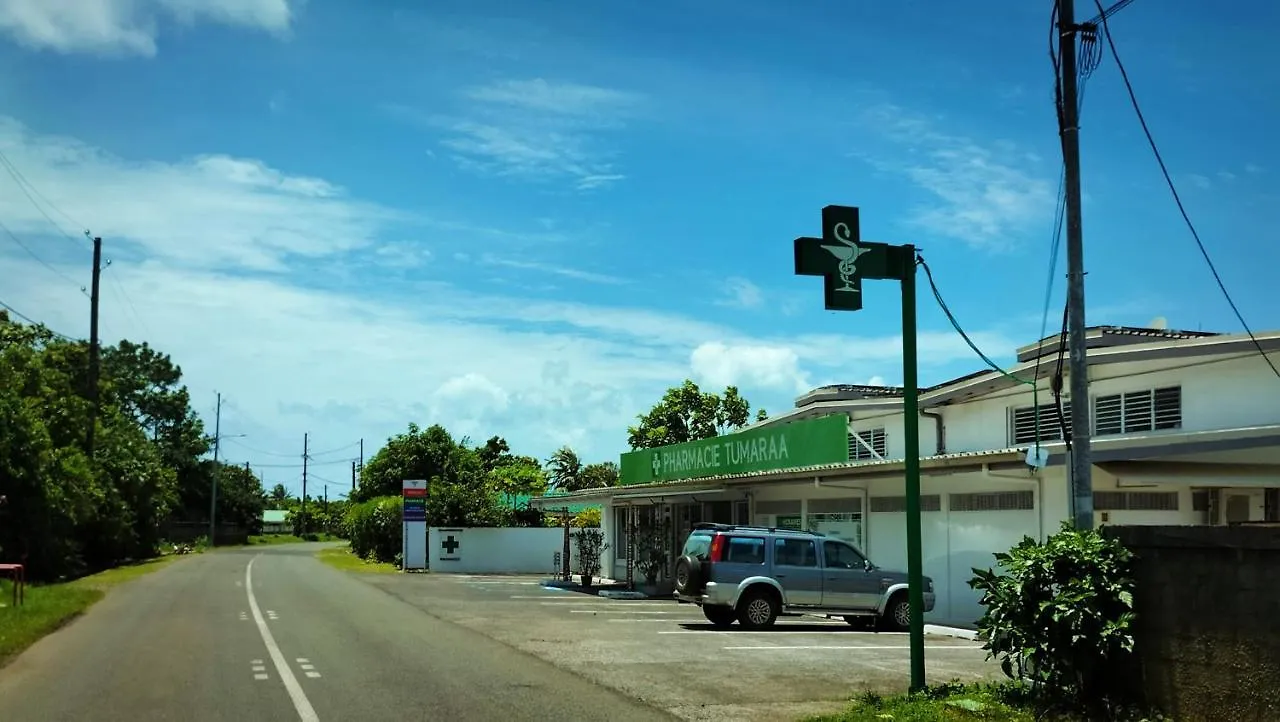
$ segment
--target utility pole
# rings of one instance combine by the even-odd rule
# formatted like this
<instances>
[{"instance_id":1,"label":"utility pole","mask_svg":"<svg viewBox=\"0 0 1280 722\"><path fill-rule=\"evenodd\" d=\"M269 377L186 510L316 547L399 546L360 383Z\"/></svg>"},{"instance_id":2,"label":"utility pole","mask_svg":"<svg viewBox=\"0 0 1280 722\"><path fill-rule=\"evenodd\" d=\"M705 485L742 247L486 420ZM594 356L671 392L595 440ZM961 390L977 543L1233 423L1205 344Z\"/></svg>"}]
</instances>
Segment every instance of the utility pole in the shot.
<instances>
[{"instance_id":1,"label":"utility pole","mask_svg":"<svg viewBox=\"0 0 1280 722\"><path fill-rule=\"evenodd\" d=\"M99 410L99 379L100 375L99 340L99 312L102 240L95 236L92 240L93 246L93 264L91 282L91 307L89 361L89 400L91 405L87 433L87 450L92 460L95 448L96 423Z\"/></svg>"},{"instance_id":2,"label":"utility pole","mask_svg":"<svg viewBox=\"0 0 1280 722\"><path fill-rule=\"evenodd\" d=\"M302 486L301 514L302 518L302 534L307 533L307 517L306 513L307 493L307 471L308 455L309 433L304 433L304 446L303 461Z\"/></svg>"},{"instance_id":3,"label":"utility pole","mask_svg":"<svg viewBox=\"0 0 1280 722\"><path fill-rule=\"evenodd\" d=\"M213 459L214 463L211 478L211 490L209 540L210 547L216 547L216 511L218 478L220 470L219 458L220 442L220 418L221 396L220 391L217 395L217 402L215 416L214 454Z\"/></svg>"},{"instance_id":4,"label":"utility pole","mask_svg":"<svg viewBox=\"0 0 1280 722\"><path fill-rule=\"evenodd\" d=\"M357 481L357 468L356 463L353 459L352 464L352 492L356 491Z\"/></svg>"},{"instance_id":5,"label":"utility pole","mask_svg":"<svg viewBox=\"0 0 1280 722\"><path fill-rule=\"evenodd\" d=\"M362 473L363 467L363 459L364 455L363 446L363 440L361 437L359 444L359 468Z\"/></svg>"},{"instance_id":6,"label":"utility pole","mask_svg":"<svg viewBox=\"0 0 1280 722\"><path fill-rule=\"evenodd\" d=\"M1058 21L1061 64L1062 107L1060 132L1065 174L1065 205L1068 276L1067 292L1069 369L1071 413L1070 462L1073 521L1077 529L1091 529L1094 524L1091 448L1091 416L1086 348L1086 333L1079 138L1077 54L1076 38L1079 30L1074 18L1074 0L1058 0Z\"/></svg>"}]
</instances>

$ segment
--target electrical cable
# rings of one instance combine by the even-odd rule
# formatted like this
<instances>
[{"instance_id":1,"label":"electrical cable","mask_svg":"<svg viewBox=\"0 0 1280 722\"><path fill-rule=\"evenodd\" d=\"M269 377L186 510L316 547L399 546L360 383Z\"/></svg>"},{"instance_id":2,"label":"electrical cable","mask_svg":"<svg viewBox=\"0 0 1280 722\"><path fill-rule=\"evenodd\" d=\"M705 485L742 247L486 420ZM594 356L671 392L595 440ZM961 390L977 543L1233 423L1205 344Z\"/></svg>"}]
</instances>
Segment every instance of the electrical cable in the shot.
<instances>
[{"instance_id":1,"label":"electrical cable","mask_svg":"<svg viewBox=\"0 0 1280 722\"><path fill-rule=\"evenodd\" d=\"M1101 14L1102 26L1111 55L1117 66L1133 108L1146 138L1182 218L1212 274L1219 288L1237 319L1243 327L1259 353L1276 376L1280 379L1280 371L1263 348L1232 298L1228 290L1188 214L1142 112L1126 70L1120 58L1110 30L1107 18L1107 12L1103 10L1100 0L1094 0Z\"/></svg>"},{"instance_id":2,"label":"electrical cable","mask_svg":"<svg viewBox=\"0 0 1280 722\"><path fill-rule=\"evenodd\" d=\"M88 295L84 286L73 279L46 261L37 254L2 222L0 222L0 229L12 240L28 254L39 263L51 272L72 284L78 287L82 294Z\"/></svg>"},{"instance_id":3,"label":"electrical cable","mask_svg":"<svg viewBox=\"0 0 1280 722\"><path fill-rule=\"evenodd\" d=\"M4 167L17 184L19 188L32 204L49 223L62 235L73 242L77 242L75 237L65 231L41 206L32 195L32 192L41 197L52 208L74 223L73 219L42 195L22 174L1 150L0 152L0 166Z\"/></svg>"},{"instance_id":4,"label":"electrical cable","mask_svg":"<svg viewBox=\"0 0 1280 722\"><path fill-rule=\"evenodd\" d=\"M309 458L326 455L333 453L356 447L360 444L360 441L356 441L343 446L325 451L309 453Z\"/></svg>"},{"instance_id":5,"label":"electrical cable","mask_svg":"<svg viewBox=\"0 0 1280 722\"><path fill-rule=\"evenodd\" d=\"M0 301L0 308L5 309L19 318L32 325L41 327L47 330L55 336L67 341L76 342L77 340L53 329L41 322L34 320L2 301Z\"/></svg>"},{"instance_id":6,"label":"electrical cable","mask_svg":"<svg viewBox=\"0 0 1280 722\"><path fill-rule=\"evenodd\" d=\"M249 451L260 454L286 458L301 458L301 454L297 453L288 453L288 454L257 449L242 442L238 439L224 437L223 441L228 441Z\"/></svg>"},{"instance_id":7,"label":"electrical cable","mask_svg":"<svg viewBox=\"0 0 1280 722\"><path fill-rule=\"evenodd\" d=\"M916 262L924 271L935 300L953 327L971 349L992 369L1004 376L1020 384L1033 385L1033 382L1025 380L1006 371L987 356L972 340L960 325L944 300L935 282L930 268L922 255L917 254Z\"/></svg>"}]
</instances>

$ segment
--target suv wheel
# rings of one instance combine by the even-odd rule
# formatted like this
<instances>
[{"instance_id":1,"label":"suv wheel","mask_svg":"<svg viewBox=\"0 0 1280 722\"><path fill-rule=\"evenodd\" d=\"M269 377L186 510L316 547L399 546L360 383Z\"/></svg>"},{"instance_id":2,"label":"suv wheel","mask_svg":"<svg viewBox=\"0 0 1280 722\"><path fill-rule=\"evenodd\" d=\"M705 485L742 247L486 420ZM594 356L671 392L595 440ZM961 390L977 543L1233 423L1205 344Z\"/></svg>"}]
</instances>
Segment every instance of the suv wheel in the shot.
<instances>
[{"instance_id":1,"label":"suv wheel","mask_svg":"<svg viewBox=\"0 0 1280 722\"><path fill-rule=\"evenodd\" d=\"M737 617L735 610L731 607L712 605L703 605L702 610L707 620L716 627L727 627L731 626Z\"/></svg>"},{"instance_id":2,"label":"suv wheel","mask_svg":"<svg viewBox=\"0 0 1280 722\"><path fill-rule=\"evenodd\" d=\"M677 561L675 566L674 581L675 589L679 594L693 596L699 592L702 586L702 563L697 557L690 555L683 555Z\"/></svg>"},{"instance_id":3,"label":"suv wheel","mask_svg":"<svg viewBox=\"0 0 1280 722\"><path fill-rule=\"evenodd\" d=\"M904 632L910 630L910 605L908 595L904 593L897 593L886 606L883 618L884 625L892 631Z\"/></svg>"},{"instance_id":4,"label":"suv wheel","mask_svg":"<svg viewBox=\"0 0 1280 722\"><path fill-rule=\"evenodd\" d=\"M738 620L743 627L754 630L766 628L772 626L780 612L780 604L774 592L762 590L751 590L744 594L740 600L737 610Z\"/></svg>"}]
</instances>

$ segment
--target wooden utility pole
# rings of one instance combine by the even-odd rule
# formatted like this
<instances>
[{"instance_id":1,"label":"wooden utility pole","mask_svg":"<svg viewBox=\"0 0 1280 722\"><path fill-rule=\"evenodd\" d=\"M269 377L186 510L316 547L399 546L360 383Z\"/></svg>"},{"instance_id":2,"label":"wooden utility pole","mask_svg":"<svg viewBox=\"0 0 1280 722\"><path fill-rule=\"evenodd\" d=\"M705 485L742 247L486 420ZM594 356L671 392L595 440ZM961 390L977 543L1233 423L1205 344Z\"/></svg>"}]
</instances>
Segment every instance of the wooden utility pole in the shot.
<instances>
[{"instance_id":1,"label":"wooden utility pole","mask_svg":"<svg viewBox=\"0 0 1280 722\"><path fill-rule=\"evenodd\" d=\"M364 452L363 447L363 440L361 437L359 444L359 468L362 473L363 467Z\"/></svg>"},{"instance_id":2,"label":"wooden utility pole","mask_svg":"<svg viewBox=\"0 0 1280 722\"><path fill-rule=\"evenodd\" d=\"M304 433L304 447L303 460L302 485L301 513L302 519L302 533L305 534L308 528L306 511L307 497L307 468L309 448L309 433Z\"/></svg>"},{"instance_id":3,"label":"wooden utility pole","mask_svg":"<svg viewBox=\"0 0 1280 722\"><path fill-rule=\"evenodd\" d=\"M1071 512L1076 529L1091 529L1094 524L1091 447L1091 416L1086 342L1085 298L1081 198L1081 176L1079 147L1078 82L1076 37L1080 29L1074 21L1074 0L1058 0L1058 18L1062 99L1060 132L1065 174L1065 210L1068 275L1067 292L1069 369L1071 417L1070 464L1072 497Z\"/></svg>"},{"instance_id":4,"label":"wooden utility pole","mask_svg":"<svg viewBox=\"0 0 1280 722\"><path fill-rule=\"evenodd\" d=\"M99 337L99 310L102 242L101 237L94 237L92 241L93 245L93 264L91 280L91 307L89 359L89 379L88 390L90 405L89 422L87 432L87 449L90 459L94 458L96 423L99 411L100 344Z\"/></svg>"},{"instance_id":5,"label":"wooden utility pole","mask_svg":"<svg viewBox=\"0 0 1280 722\"><path fill-rule=\"evenodd\" d=\"M211 477L211 499L210 506L209 539L210 547L216 547L216 510L218 478L220 470L219 456L220 446L220 420L221 394L218 392L215 416L215 425L213 467Z\"/></svg>"},{"instance_id":6,"label":"wooden utility pole","mask_svg":"<svg viewBox=\"0 0 1280 722\"><path fill-rule=\"evenodd\" d=\"M356 491L357 483L357 470L356 461L352 460L352 492Z\"/></svg>"}]
</instances>

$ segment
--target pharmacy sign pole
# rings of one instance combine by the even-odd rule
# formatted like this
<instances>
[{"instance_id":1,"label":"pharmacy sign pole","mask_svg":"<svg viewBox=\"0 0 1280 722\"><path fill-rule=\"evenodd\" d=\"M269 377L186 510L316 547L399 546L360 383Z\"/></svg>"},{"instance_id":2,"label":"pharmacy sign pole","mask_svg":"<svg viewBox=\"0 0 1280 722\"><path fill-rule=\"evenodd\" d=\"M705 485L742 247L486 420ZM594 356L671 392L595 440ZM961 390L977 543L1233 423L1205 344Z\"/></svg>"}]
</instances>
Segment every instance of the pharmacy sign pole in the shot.
<instances>
[{"instance_id":1,"label":"pharmacy sign pole","mask_svg":"<svg viewBox=\"0 0 1280 722\"><path fill-rule=\"evenodd\" d=\"M912 245L893 246L881 243L861 242L859 235L859 211L857 207L827 206L822 209L822 238L801 237L794 241L796 275L823 276L825 308L829 310L856 311L862 309L862 283L863 279L900 281L902 303L905 464L907 515L907 556L910 614L911 690L921 690L925 685L923 618L923 585L920 496L919 411L917 368L917 340L915 296L916 250Z\"/></svg>"}]
</instances>

